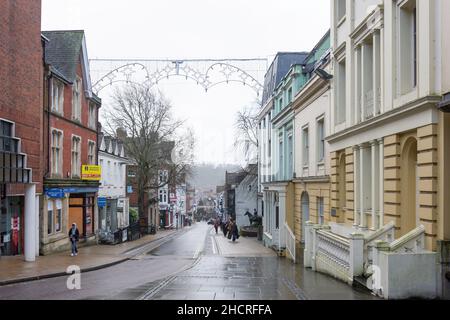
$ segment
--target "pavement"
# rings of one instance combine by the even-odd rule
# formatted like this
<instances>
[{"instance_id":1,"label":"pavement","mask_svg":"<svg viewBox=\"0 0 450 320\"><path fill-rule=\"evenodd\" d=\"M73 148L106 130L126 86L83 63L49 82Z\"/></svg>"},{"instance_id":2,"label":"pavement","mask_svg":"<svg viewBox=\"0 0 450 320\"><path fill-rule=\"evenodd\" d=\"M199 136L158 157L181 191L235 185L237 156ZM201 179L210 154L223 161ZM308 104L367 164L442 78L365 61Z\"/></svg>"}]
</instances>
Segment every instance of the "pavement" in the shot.
<instances>
[{"instance_id":1,"label":"pavement","mask_svg":"<svg viewBox=\"0 0 450 320\"><path fill-rule=\"evenodd\" d=\"M235 243L227 239L220 233L216 235L211 226L204 223L197 223L180 232L162 231L154 238L147 237L137 241L115 246L98 246L82 248L79 256L57 255L53 257L41 257L37 263L18 262L23 278L27 268L34 271L29 273L35 276L39 270L37 266L51 268L56 272L64 272L61 276L0 286L0 300L49 300L75 300L79 299L118 300L248 300L355 300L378 299L366 291L357 289L331 277L305 268L301 263L295 264L285 258L279 258L273 250L264 247L257 239L240 237ZM127 261L97 270L80 273L80 288L75 290L68 288L69 276L65 273L65 266L79 263L85 268L100 266L123 259ZM0 276L5 277L5 273L19 275L14 265L0 263ZM51 265L52 260L60 261L57 267ZM90 263L89 259L97 261Z\"/></svg>"},{"instance_id":2,"label":"pavement","mask_svg":"<svg viewBox=\"0 0 450 320\"><path fill-rule=\"evenodd\" d=\"M247 238L241 237L235 242L229 240L220 233L216 235L212 229L207 234L202 256L189 268L165 279L138 298L144 300L304 300L369 300L378 299L366 291L356 289L332 277L305 269L301 263L295 264L285 258L279 258L273 250L265 247L255 238Z\"/></svg>"},{"instance_id":3,"label":"pavement","mask_svg":"<svg viewBox=\"0 0 450 320\"><path fill-rule=\"evenodd\" d=\"M22 282L30 281L67 275L66 271L68 266L75 265L79 266L82 273L109 267L126 261L136 256L153 249L171 238L186 229L181 230L160 230L154 235L147 235L137 240L115 245L97 245L81 247L77 256L72 257L69 252L62 252L44 256L37 257L35 262L25 262L23 256L0 256L0 286Z\"/></svg>"}]
</instances>

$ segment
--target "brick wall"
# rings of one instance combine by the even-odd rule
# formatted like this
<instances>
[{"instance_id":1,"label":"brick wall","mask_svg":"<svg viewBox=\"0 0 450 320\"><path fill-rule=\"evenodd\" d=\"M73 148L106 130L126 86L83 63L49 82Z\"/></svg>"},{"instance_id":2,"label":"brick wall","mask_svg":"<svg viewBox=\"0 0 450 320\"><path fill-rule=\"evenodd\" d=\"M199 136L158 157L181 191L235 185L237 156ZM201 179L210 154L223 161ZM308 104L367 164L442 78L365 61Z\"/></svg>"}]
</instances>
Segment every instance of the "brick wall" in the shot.
<instances>
[{"instance_id":1,"label":"brick wall","mask_svg":"<svg viewBox=\"0 0 450 320\"><path fill-rule=\"evenodd\" d=\"M95 142L98 150L97 135L97 131L88 127L89 101L85 95L84 88L82 88L81 118L81 122L72 121L72 106L73 86L67 83L64 88L64 100L63 115L57 115L52 113L50 117L50 128L58 129L63 131L63 178L68 178L67 173L71 174L71 162L72 140L72 134L81 137L81 165L88 163L88 141L90 140ZM81 78L83 78L81 66L81 55L77 68L77 75ZM47 158L48 151L46 148L45 158ZM48 83L46 83L46 92L48 92ZM95 156L98 164L98 152ZM48 132L51 140L51 129ZM44 141L45 145L47 145L47 141ZM45 168L49 165L47 162Z\"/></svg>"},{"instance_id":2,"label":"brick wall","mask_svg":"<svg viewBox=\"0 0 450 320\"><path fill-rule=\"evenodd\" d=\"M42 120L43 114L42 110L43 72L41 34L41 0L1 0L0 5L0 110L0 117L15 122L16 126L16 136L21 139L22 151L28 155L28 165L33 171L33 181L37 183L37 192L42 192L42 167L43 163L41 155L42 149ZM23 193L23 186L16 186L9 192L14 193Z\"/></svg>"}]
</instances>

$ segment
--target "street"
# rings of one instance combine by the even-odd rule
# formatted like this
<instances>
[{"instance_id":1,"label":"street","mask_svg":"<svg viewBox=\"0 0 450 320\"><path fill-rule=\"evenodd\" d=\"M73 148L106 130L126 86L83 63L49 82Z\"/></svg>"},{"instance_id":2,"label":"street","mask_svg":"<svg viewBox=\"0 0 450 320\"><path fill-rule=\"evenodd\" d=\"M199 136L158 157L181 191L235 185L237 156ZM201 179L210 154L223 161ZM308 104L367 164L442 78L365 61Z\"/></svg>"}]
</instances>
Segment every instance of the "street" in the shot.
<instances>
[{"instance_id":1,"label":"street","mask_svg":"<svg viewBox=\"0 0 450 320\"><path fill-rule=\"evenodd\" d=\"M66 284L68 277L59 277L4 286L0 287L0 299L144 299L167 300L171 299L182 300L261 300L351 299L376 299L372 295L357 290L328 276L305 269L299 264L294 264L284 258L278 258L273 251L264 247L253 238L241 238L234 244L220 233L216 235L213 231L213 227L202 222L194 225L152 251L115 266L81 274L81 290L68 290Z\"/></svg>"}]
</instances>

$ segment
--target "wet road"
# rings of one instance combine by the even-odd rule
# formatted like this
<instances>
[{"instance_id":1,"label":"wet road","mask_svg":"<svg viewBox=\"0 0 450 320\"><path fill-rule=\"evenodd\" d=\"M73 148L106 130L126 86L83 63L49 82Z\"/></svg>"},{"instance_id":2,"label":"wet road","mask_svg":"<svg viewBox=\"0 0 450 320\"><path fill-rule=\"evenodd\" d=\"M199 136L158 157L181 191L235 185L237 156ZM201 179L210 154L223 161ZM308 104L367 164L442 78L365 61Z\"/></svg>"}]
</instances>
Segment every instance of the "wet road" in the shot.
<instances>
[{"instance_id":1,"label":"wet road","mask_svg":"<svg viewBox=\"0 0 450 320\"><path fill-rule=\"evenodd\" d=\"M269 300L274 299L375 299L370 294L358 291L339 281L327 276L305 269L300 265L295 265L285 259L278 258L268 250L257 245L256 241L243 239L233 244L221 235L216 235L211 232L212 227L202 223L197 223L188 230L149 253L139 256L134 259L112 267L81 274L81 290L68 290L66 286L67 277L54 278L0 287L0 299L175 299L179 300L188 299L222 300L235 299L252 300L265 299ZM260 249L254 254L245 254L250 251L245 249L248 244Z\"/></svg>"}]
</instances>

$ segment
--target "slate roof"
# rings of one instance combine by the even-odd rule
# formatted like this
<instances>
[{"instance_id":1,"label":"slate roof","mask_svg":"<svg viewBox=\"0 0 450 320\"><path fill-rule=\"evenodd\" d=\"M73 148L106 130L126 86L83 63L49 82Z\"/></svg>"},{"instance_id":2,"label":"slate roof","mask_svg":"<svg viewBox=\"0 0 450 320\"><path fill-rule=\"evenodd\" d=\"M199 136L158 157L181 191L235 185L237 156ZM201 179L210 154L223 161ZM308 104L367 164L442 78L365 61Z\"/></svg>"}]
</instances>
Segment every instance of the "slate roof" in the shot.
<instances>
[{"instance_id":1,"label":"slate roof","mask_svg":"<svg viewBox=\"0 0 450 320\"><path fill-rule=\"evenodd\" d=\"M292 65L303 65L307 56L309 55L309 52L278 52L267 72L265 76L263 95L262 101L263 105L268 101L283 78L289 71Z\"/></svg>"},{"instance_id":2,"label":"slate roof","mask_svg":"<svg viewBox=\"0 0 450 320\"><path fill-rule=\"evenodd\" d=\"M75 82L76 74L76 69L78 64L84 37L84 30L75 30L73 31L43 31L42 33L49 41L45 47L45 55L46 63L52 65L65 79L71 83Z\"/></svg>"}]
</instances>

